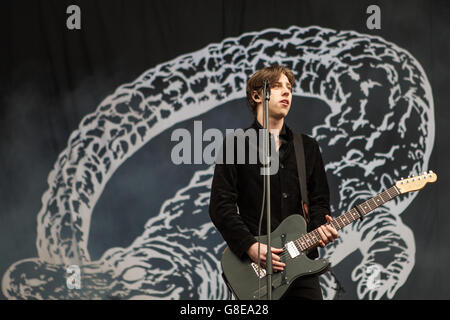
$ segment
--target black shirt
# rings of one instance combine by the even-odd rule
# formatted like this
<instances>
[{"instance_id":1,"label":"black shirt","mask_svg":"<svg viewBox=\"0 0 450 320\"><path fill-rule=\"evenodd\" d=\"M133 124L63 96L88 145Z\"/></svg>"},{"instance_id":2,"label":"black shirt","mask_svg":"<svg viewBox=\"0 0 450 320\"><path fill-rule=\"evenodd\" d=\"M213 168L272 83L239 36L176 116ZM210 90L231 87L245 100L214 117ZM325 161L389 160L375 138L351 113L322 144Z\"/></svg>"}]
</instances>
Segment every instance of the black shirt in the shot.
<instances>
[{"instance_id":1,"label":"black shirt","mask_svg":"<svg viewBox=\"0 0 450 320\"><path fill-rule=\"evenodd\" d=\"M237 256L242 257L251 245L257 241L255 237L258 233L258 226L262 203L264 177L261 173L262 164L259 160L254 165L249 162L248 154L250 145L247 138L245 146L246 160L244 164L239 164L236 159L237 152L234 152L234 163L216 162L211 190L209 213L212 221L230 248ZM270 176L271 194L271 223L272 231L287 217L292 214L301 214L301 198L292 131L285 123L280 133L280 139L282 143L278 152L279 158L279 169L277 173ZM308 232L327 222L324 215L329 213L329 189L322 159L317 140L302 134L304 146L308 189L310 206L309 215ZM246 129L245 132L250 129L262 129L261 125L255 120L252 126ZM266 220L264 215L261 234L266 234ZM318 257L317 248L307 255L311 258ZM224 160L226 156L226 148L222 148Z\"/></svg>"}]
</instances>

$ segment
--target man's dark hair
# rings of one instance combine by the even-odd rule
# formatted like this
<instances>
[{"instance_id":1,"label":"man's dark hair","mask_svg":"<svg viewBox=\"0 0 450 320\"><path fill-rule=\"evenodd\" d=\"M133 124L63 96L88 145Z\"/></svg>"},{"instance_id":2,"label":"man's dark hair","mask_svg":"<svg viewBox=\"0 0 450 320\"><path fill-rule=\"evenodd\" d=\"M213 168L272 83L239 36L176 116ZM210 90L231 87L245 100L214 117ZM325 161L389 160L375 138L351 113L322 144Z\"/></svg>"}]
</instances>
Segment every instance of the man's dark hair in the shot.
<instances>
[{"instance_id":1,"label":"man's dark hair","mask_svg":"<svg viewBox=\"0 0 450 320\"><path fill-rule=\"evenodd\" d=\"M253 91L257 91L260 96L262 97L263 80L267 78L271 87L276 82L283 73L286 76L292 87L294 87L295 78L291 70L285 67L274 64L259 70L253 74L250 78L247 83L246 91L248 104L254 116L256 116L256 110L257 104L254 100L252 95Z\"/></svg>"}]
</instances>

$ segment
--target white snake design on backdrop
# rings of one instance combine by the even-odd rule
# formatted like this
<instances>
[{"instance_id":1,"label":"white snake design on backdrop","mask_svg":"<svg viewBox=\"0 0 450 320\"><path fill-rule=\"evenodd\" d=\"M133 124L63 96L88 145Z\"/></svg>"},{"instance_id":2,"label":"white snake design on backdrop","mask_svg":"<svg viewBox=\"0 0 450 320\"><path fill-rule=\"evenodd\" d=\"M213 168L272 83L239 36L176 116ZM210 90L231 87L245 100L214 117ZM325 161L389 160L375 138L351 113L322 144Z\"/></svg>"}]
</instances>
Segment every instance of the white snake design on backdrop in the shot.
<instances>
[{"instance_id":1,"label":"white snake design on backdrop","mask_svg":"<svg viewBox=\"0 0 450 320\"><path fill-rule=\"evenodd\" d=\"M285 30L269 29L229 38L150 69L133 82L121 86L81 121L79 128L70 135L66 149L61 152L48 178L48 189L42 197L42 207L38 214L37 247L38 257L19 261L10 266L2 280L2 292L9 299L79 299L108 298L134 299L139 298L166 299L224 299L229 295L220 276L220 255L225 244L208 218L208 204L213 167L195 174L188 186L177 191L146 224L144 232L127 248L109 248L99 260L91 261L87 247L91 216L106 184L117 168L154 137L175 124L200 115L233 100L244 98L247 78L256 70L272 63L282 64L292 69L296 76L294 95L320 99L329 106L329 114L312 131L326 157L326 172L340 181L338 203L333 204L334 212L341 213L389 187L399 178L427 170L434 139L434 108L431 87L421 66L410 53L379 37L360 34L352 31L338 31L315 26L304 28L293 26ZM407 279L415 263L415 244L413 232L402 222L401 215L417 194L411 193L386 204L362 221L349 226L340 232L340 238L321 252L336 266L351 253L360 251L362 258L352 271L352 280L357 282L357 297L367 299L392 298ZM72 264L80 265L82 276L82 289L67 290L65 267ZM335 298L334 279L326 274L320 278L326 300ZM380 277L376 287L370 286L370 277L366 271L369 266L377 266Z\"/></svg>"}]
</instances>

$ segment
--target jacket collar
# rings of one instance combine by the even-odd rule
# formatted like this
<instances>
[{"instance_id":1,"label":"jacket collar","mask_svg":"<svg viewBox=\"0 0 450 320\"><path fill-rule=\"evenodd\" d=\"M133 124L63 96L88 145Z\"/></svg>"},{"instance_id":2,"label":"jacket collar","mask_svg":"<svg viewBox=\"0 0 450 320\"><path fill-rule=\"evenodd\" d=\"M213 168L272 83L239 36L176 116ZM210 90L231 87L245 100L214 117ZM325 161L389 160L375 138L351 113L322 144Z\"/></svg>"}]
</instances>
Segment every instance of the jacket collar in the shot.
<instances>
[{"instance_id":1,"label":"jacket collar","mask_svg":"<svg viewBox=\"0 0 450 320\"><path fill-rule=\"evenodd\" d=\"M286 121L285 119L283 125L283 126L280 132L280 136L279 134L280 139L287 141L291 141L292 139L292 133L291 129L287 126ZM251 127L257 130L261 129L265 129L263 127L256 118L255 118L253 123ZM272 135L271 132L270 135Z\"/></svg>"}]
</instances>

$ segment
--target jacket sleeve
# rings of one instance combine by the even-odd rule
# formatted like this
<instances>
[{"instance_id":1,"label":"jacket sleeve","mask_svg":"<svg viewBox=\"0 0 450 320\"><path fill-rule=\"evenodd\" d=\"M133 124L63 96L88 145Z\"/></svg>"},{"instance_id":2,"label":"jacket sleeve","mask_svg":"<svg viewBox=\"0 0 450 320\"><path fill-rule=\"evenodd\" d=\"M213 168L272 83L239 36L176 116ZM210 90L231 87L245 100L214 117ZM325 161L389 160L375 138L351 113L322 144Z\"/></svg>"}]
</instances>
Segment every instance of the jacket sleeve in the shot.
<instances>
[{"instance_id":1,"label":"jacket sleeve","mask_svg":"<svg viewBox=\"0 0 450 320\"><path fill-rule=\"evenodd\" d=\"M213 223L219 231L232 252L242 259L245 255L247 250L256 240L238 212L237 202L238 194L237 184L238 174L236 164L226 164L225 161L216 161L211 189L209 212L210 217ZM218 160L223 155L223 159L227 159L223 147Z\"/></svg>"}]
</instances>

